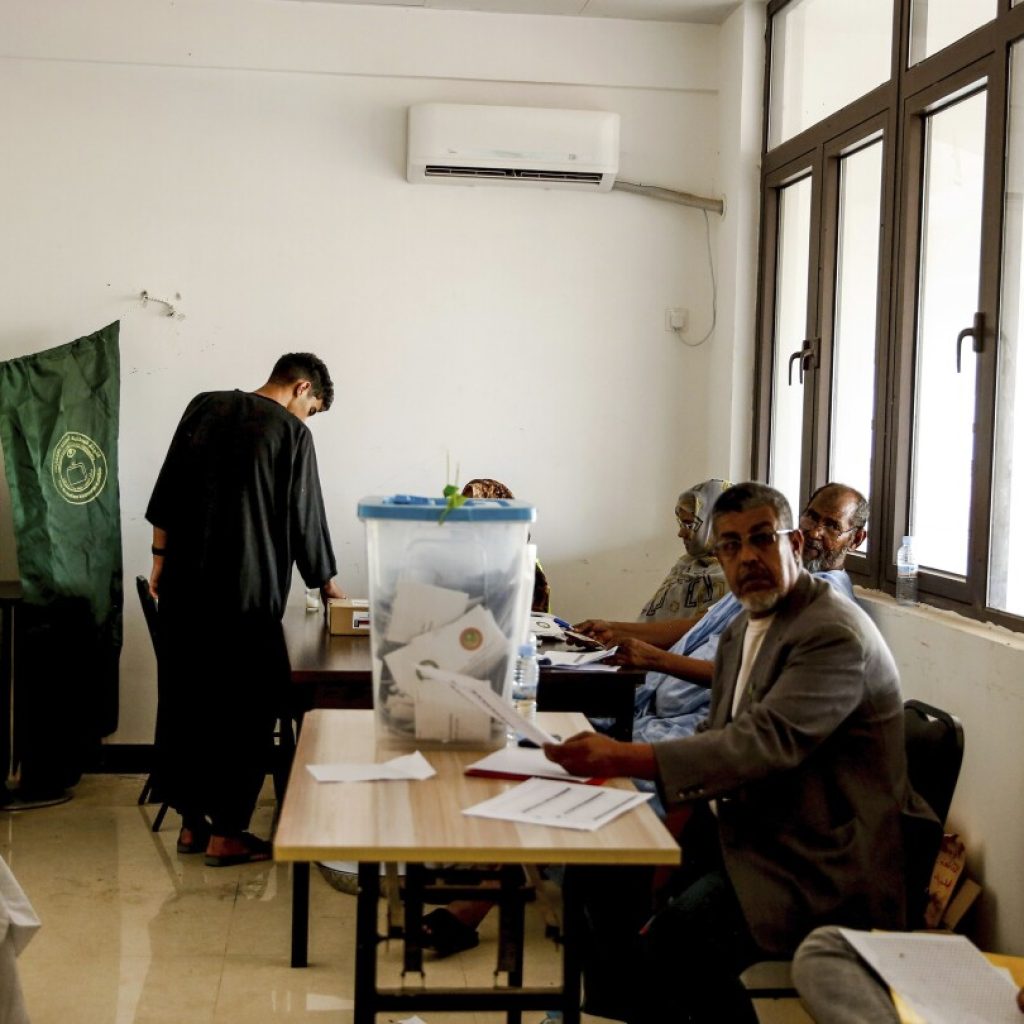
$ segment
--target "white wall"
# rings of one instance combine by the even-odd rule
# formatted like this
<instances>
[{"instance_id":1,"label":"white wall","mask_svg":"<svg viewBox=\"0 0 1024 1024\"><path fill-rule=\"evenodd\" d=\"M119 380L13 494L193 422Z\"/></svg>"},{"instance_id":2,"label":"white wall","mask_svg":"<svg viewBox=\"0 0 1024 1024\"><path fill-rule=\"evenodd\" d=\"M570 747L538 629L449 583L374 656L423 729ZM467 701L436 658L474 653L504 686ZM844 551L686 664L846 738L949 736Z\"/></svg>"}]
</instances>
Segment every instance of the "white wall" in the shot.
<instances>
[{"instance_id":1,"label":"white wall","mask_svg":"<svg viewBox=\"0 0 1024 1024\"><path fill-rule=\"evenodd\" d=\"M677 554L672 505L680 488L715 473L703 436L717 395L708 382L716 342L691 350L663 329L664 308L684 305L694 325L708 324L711 312L703 218L693 211L631 195L408 185L404 180L405 110L423 100L609 109L622 114L622 174L631 179L710 194L719 182L719 29L710 27L244 0L10 0L0 7L0 135L3 140L0 359L52 347L120 318L122 325L121 489L126 580L149 569L149 531L142 514L166 445L185 402L200 389L258 386L281 351L310 348L328 360L339 388L336 408L313 423L342 584L356 594L365 588L364 541L353 509L364 493L440 492L448 450L463 476L497 476L540 509L534 534L553 585L556 608L569 616L634 614ZM133 593L127 589L119 743L150 741L156 692L152 657ZM180 293L181 322L136 301L142 288L164 298ZM5 507L0 577L16 571Z\"/></svg>"},{"instance_id":2,"label":"white wall","mask_svg":"<svg viewBox=\"0 0 1024 1024\"><path fill-rule=\"evenodd\" d=\"M969 847L968 871L985 886L970 933L983 948L1024 955L1024 888L1021 883L1024 824L1021 795L1024 790L1024 759L1020 754L1024 725L1024 636L991 625L972 622L954 614L921 607L905 609L883 595L858 590L858 598L879 627L891 647L899 667L904 696L918 698L957 715L964 724L965 756L950 816L950 826L962 834Z\"/></svg>"}]
</instances>

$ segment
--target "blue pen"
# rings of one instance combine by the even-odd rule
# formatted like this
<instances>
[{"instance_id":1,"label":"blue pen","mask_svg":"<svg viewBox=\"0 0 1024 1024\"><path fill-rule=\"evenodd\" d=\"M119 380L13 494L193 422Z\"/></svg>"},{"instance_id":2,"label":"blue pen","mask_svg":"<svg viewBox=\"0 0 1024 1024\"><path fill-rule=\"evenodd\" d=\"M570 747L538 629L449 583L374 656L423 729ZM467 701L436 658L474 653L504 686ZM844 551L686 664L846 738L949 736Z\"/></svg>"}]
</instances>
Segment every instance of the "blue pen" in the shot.
<instances>
[{"instance_id":1,"label":"blue pen","mask_svg":"<svg viewBox=\"0 0 1024 1024\"><path fill-rule=\"evenodd\" d=\"M551 616L554 622L559 626L564 629L572 629L572 624L556 616Z\"/></svg>"}]
</instances>

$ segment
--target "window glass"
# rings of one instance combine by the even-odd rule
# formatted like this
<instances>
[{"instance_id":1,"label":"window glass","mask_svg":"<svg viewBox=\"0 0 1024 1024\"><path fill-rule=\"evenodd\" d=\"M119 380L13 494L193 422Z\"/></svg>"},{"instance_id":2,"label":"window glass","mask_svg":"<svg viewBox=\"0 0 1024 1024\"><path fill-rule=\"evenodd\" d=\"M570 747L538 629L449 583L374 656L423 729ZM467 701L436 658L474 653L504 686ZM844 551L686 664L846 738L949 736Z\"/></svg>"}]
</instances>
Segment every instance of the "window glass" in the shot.
<instances>
[{"instance_id":1,"label":"window glass","mask_svg":"<svg viewBox=\"0 0 1024 1024\"><path fill-rule=\"evenodd\" d=\"M909 64L913 66L944 47L949 45L995 17L997 12L997 0L913 0L911 11L911 27Z\"/></svg>"},{"instance_id":2,"label":"window glass","mask_svg":"<svg viewBox=\"0 0 1024 1024\"><path fill-rule=\"evenodd\" d=\"M882 140L841 159L833 355L832 412L830 435L829 479L843 481L870 498L870 469L872 448L875 375L876 326L882 191Z\"/></svg>"},{"instance_id":3,"label":"window glass","mask_svg":"<svg viewBox=\"0 0 1024 1024\"><path fill-rule=\"evenodd\" d=\"M1002 264L1001 320L999 333L992 527L990 545L989 604L993 607L1024 616L1024 485L1024 362L1021 358L1020 340L1024 324L1024 165L1024 53L1019 42L1011 50L1006 167L1005 213Z\"/></svg>"},{"instance_id":4,"label":"window glass","mask_svg":"<svg viewBox=\"0 0 1024 1024\"><path fill-rule=\"evenodd\" d=\"M969 339L963 346L962 373L956 371L956 338L959 331L972 323L978 300L986 94L982 91L926 117L919 294L916 348L915 402L910 531L915 536L915 553L920 565L961 576L966 574L975 399L975 359Z\"/></svg>"},{"instance_id":5,"label":"window glass","mask_svg":"<svg viewBox=\"0 0 1024 1024\"><path fill-rule=\"evenodd\" d=\"M794 0L775 15L773 20L769 128L769 148L773 148L890 79L893 0Z\"/></svg>"},{"instance_id":6,"label":"window glass","mask_svg":"<svg viewBox=\"0 0 1024 1024\"><path fill-rule=\"evenodd\" d=\"M805 178L781 190L779 202L778 255L776 279L772 415L769 482L784 493L794 510L799 508L803 417L803 394L797 360L792 362L792 375L790 379L790 355L800 350L806 335L810 225L812 187L810 178Z\"/></svg>"}]
</instances>

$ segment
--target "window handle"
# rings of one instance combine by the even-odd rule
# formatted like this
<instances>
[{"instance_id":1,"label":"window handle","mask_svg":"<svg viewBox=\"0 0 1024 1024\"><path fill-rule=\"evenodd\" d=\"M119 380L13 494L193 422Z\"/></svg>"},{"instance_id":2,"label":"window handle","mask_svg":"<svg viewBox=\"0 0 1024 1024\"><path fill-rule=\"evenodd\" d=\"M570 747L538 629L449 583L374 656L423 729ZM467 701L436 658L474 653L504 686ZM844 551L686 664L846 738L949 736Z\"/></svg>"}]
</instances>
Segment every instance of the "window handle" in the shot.
<instances>
[{"instance_id":1,"label":"window handle","mask_svg":"<svg viewBox=\"0 0 1024 1024\"><path fill-rule=\"evenodd\" d=\"M809 370L818 367L820 358L818 348L819 338L803 339L800 351L795 352L789 357L787 369L788 386L792 386L792 368L794 361L798 361L798 384L803 384L805 370Z\"/></svg>"},{"instance_id":2,"label":"window handle","mask_svg":"<svg viewBox=\"0 0 1024 1024\"><path fill-rule=\"evenodd\" d=\"M975 312L972 326L961 330L957 336L956 353L956 365L957 373L962 372L962 346L964 339L968 337L972 337L972 349L974 353L982 353L985 327L985 317L983 312Z\"/></svg>"}]
</instances>

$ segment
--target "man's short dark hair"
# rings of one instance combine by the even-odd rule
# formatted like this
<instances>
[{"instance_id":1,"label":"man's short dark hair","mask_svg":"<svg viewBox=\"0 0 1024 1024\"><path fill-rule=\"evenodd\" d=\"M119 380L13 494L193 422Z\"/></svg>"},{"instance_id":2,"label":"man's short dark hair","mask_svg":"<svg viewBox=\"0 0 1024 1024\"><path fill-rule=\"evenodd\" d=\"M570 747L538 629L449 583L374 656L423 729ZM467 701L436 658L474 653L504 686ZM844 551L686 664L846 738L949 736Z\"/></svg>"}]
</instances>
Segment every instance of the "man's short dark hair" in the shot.
<instances>
[{"instance_id":1,"label":"man's short dark hair","mask_svg":"<svg viewBox=\"0 0 1024 1024\"><path fill-rule=\"evenodd\" d=\"M271 383L290 385L302 380L310 381L313 395L322 401L322 410L326 411L332 406L334 395L334 387L328 370L324 362L312 353L288 353L279 358L273 368L270 378Z\"/></svg>"},{"instance_id":2,"label":"man's short dark hair","mask_svg":"<svg viewBox=\"0 0 1024 1024\"><path fill-rule=\"evenodd\" d=\"M866 498L856 489L840 482L833 481L825 484L814 491L810 496L807 503L808 507L815 498L824 493L833 493L847 495L855 501L855 508L850 517L850 527L854 530L864 529L868 521L869 515L869 504Z\"/></svg>"},{"instance_id":3,"label":"man's short dark hair","mask_svg":"<svg viewBox=\"0 0 1024 1024\"><path fill-rule=\"evenodd\" d=\"M793 518L789 502L781 492L765 484L754 481L749 481L732 486L723 491L715 503L711 514L713 523L722 514L747 511L751 509L766 506L771 508L775 513L777 525L780 529L793 529Z\"/></svg>"}]
</instances>

